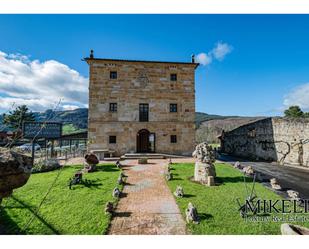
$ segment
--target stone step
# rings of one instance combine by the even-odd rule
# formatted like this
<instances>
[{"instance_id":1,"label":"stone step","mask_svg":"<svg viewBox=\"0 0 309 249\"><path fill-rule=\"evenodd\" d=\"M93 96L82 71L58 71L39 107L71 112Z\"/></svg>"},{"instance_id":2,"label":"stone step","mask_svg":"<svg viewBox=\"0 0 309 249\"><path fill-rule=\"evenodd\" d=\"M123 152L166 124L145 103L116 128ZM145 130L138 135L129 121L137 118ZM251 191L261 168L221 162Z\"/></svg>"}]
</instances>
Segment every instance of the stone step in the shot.
<instances>
[{"instance_id":1,"label":"stone step","mask_svg":"<svg viewBox=\"0 0 309 249\"><path fill-rule=\"evenodd\" d=\"M139 159L145 157L147 157L149 159L158 159L175 158L181 158L184 156L172 155L165 154L159 153L127 153L120 158L122 159Z\"/></svg>"}]
</instances>

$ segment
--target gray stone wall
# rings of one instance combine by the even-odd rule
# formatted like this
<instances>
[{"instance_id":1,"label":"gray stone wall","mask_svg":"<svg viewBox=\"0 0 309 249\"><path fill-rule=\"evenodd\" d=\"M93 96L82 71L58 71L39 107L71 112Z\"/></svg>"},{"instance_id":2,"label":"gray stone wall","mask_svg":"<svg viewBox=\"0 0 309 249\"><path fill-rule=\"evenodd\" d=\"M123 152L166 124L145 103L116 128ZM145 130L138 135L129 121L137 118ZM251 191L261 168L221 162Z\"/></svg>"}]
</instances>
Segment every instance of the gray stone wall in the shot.
<instances>
[{"instance_id":1,"label":"gray stone wall","mask_svg":"<svg viewBox=\"0 0 309 249\"><path fill-rule=\"evenodd\" d=\"M268 118L267 118L262 120L241 126L229 132L223 133L221 137L221 146L222 152L241 157L256 160L274 161L282 164L286 163L287 164L300 165L309 167L309 119Z\"/></svg>"}]
</instances>

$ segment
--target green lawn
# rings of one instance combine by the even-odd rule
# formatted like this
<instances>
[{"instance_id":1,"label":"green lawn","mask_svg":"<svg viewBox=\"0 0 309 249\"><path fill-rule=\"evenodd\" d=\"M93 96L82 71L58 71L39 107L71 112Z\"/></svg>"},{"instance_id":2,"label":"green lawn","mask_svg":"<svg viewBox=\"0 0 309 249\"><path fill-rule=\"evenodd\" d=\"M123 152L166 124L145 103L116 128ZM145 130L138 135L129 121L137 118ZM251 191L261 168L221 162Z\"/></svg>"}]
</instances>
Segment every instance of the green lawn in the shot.
<instances>
[{"instance_id":1,"label":"green lawn","mask_svg":"<svg viewBox=\"0 0 309 249\"><path fill-rule=\"evenodd\" d=\"M107 201L118 201L112 198L112 191L117 184L117 179L120 172L114 165L100 165L97 172L85 174L83 178L89 180L89 185L74 185L71 191L68 187L68 180L73 176L76 171L81 169L83 166L68 166L63 169L55 185L40 209L38 214L24 233L23 229L31 217L59 171L44 173L32 174L27 184L20 188L14 191L13 196L3 200L0 215L0 230L5 228L5 233L16 234L22 233L31 234L101 234L106 232L110 221L110 215L106 215L104 211L105 205Z\"/></svg>"},{"instance_id":2,"label":"green lawn","mask_svg":"<svg viewBox=\"0 0 309 249\"><path fill-rule=\"evenodd\" d=\"M185 217L185 210L189 202L192 202L196 207L201 219L200 225L188 224L189 231L193 234L280 234L280 224L284 222L276 222L272 221L266 222L258 222L246 221L240 217L236 200L238 198L244 199L246 195L243 180L243 174L239 171L226 164L216 164L217 181L221 183L218 186L208 187L193 182L188 179L194 175L194 164L173 164L172 169L174 176L174 180L167 182L173 193L179 184L183 187L185 196L182 198L177 198L177 202L184 217ZM282 198L259 183L255 187L257 196L262 199L269 199L276 200ZM304 223L297 223L301 225L309 226L309 222ZM264 216L270 219L273 218L270 216ZM308 214L305 218L309 219ZM281 214L275 215L280 217Z\"/></svg>"}]
</instances>

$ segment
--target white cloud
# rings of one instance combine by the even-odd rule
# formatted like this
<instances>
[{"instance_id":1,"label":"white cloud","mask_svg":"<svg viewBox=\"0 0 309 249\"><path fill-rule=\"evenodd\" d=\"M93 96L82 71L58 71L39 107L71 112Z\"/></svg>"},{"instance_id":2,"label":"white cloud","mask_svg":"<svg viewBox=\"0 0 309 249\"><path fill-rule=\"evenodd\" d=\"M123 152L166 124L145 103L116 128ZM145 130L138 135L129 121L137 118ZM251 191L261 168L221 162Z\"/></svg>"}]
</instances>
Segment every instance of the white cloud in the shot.
<instances>
[{"instance_id":1,"label":"white cloud","mask_svg":"<svg viewBox=\"0 0 309 249\"><path fill-rule=\"evenodd\" d=\"M220 61L222 61L225 57L227 54L231 53L232 49L232 45L231 47L230 45L226 43L219 42L215 45L217 46L212 50L212 53L214 57L215 58Z\"/></svg>"},{"instance_id":2,"label":"white cloud","mask_svg":"<svg viewBox=\"0 0 309 249\"><path fill-rule=\"evenodd\" d=\"M61 103L59 109L75 108L80 107L86 107L88 102L88 79L82 76L76 71L66 65L54 60L50 60L43 62L36 60L30 60L29 57L21 54L7 54L0 51L0 110L8 110L15 102L15 106L23 104L27 104L32 111L42 111L49 108L54 108L61 99Z\"/></svg>"},{"instance_id":3,"label":"white cloud","mask_svg":"<svg viewBox=\"0 0 309 249\"><path fill-rule=\"evenodd\" d=\"M304 111L308 112L309 110L309 83L305 83L305 84L300 85L292 90L292 91L285 96L284 95L284 99L283 103L286 108L292 105L298 105Z\"/></svg>"},{"instance_id":4,"label":"white cloud","mask_svg":"<svg viewBox=\"0 0 309 249\"><path fill-rule=\"evenodd\" d=\"M206 53L203 52L198 54L196 57L196 61L201 64L204 65L209 65L213 60L217 60L220 61L224 60L225 56L231 52L233 48L232 46L226 43L218 42L213 49Z\"/></svg>"},{"instance_id":5,"label":"white cloud","mask_svg":"<svg viewBox=\"0 0 309 249\"><path fill-rule=\"evenodd\" d=\"M74 110L80 107L76 105L64 105L62 106L63 110Z\"/></svg>"},{"instance_id":6,"label":"white cloud","mask_svg":"<svg viewBox=\"0 0 309 249\"><path fill-rule=\"evenodd\" d=\"M197 62L203 65L207 65L211 63L212 62L212 58L211 55L209 55L205 53L201 53L197 55L196 58Z\"/></svg>"}]
</instances>

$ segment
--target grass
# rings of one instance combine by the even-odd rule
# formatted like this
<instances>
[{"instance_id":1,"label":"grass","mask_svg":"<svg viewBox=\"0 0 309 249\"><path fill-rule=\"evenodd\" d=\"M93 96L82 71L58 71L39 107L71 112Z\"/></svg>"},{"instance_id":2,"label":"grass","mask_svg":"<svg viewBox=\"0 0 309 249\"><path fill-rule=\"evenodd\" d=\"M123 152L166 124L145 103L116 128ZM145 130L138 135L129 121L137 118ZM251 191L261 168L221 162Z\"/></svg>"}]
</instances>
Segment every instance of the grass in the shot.
<instances>
[{"instance_id":1,"label":"grass","mask_svg":"<svg viewBox=\"0 0 309 249\"><path fill-rule=\"evenodd\" d=\"M80 129L76 127L72 124L65 124L64 126L63 124L62 131L62 132L64 135L71 134L75 133L80 132L86 131L86 129Z\"/></svg>"},{"instance_id":2,"label":"grass","mask_svg":"<svg viewBox=\"0 0 309 249\"><path fill-rule=\"evenodd\" d=\"M34 213L38 205L57 175L58 171L44 173L32 174L26 185L14 191L13 196L3 200L0 212L0 229L9 234L20 234L20 233L33 234L102 234L107 231L111 217L109 214L105 214L104 209L107 201L118 201L112 195L112 191L117 184L117 179L120 172L115 166L111 165L99 165L96 172L85 174L83 178L89 180L89 184L85 185L74 185L71 191L68 187L68 181L78 169L79 171L83 166L68 166L63 168L55 185L47 197L38 214L28 228L23 232L25 226Z\"/></svg>"},{"instance_id":3,"label":"grass","mask_svg":"<svg viewBox=\"0 0 309 249\"><path fill-rule=\"evenodd\" d=\"M213 148L217 148L217 150L220 146L220 144L218 143L210 143L212 144L208 144Z\"/></svg>"},{"instance_id":4,"label":"grass","mask_svg":"<svg viewBox=\"0 0 309 249\"><path fill-rule=\"evenodd\" d=\"M244 200L246 193L243 180L243 174L239 171L226 164L216 164L217 181L220 183L218 186L208 187L193 182L188 179L194 175L194 164L173 164L172 171L175 179L167 183L173 193L179 184L183 187L185 196L176 200L184 218L185 216L185 210L189 202L192 202L196 207L201 220L200 224L195 225L191 223L187 225L189 231L193 234L280 234L280 225L287 222L273 221L273 216L283 216L280 214L271 214L271 216L260 216L260 221L251 221L241 218L238 209L237 198ZM278 195L264 186L260 183L256 183L255 187L257 196L261 199L273 200L282 199ZM297 224L309 227L309 222ZM270 221L261 221L261 219L270 219ZM309 216L302 215L309 221ZM252 186L251 181L248 185ZM295 222L288 222L296 224Z\"/></svg>"}]
</instances>

